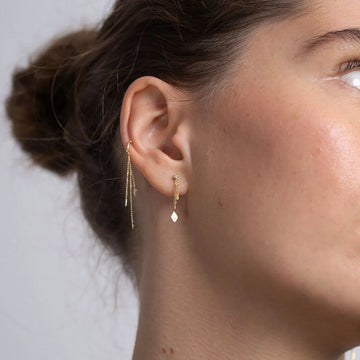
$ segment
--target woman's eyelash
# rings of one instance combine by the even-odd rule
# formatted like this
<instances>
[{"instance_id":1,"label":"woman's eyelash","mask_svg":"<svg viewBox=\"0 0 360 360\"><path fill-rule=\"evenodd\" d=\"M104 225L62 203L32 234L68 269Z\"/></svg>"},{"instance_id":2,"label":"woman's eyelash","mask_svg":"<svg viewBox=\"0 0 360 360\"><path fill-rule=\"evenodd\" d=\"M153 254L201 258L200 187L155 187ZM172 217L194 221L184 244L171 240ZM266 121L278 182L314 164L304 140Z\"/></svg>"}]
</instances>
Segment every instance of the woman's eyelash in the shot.
<instances>
[{"instance_id":1,"label":"woman's eyelash","mask_svg":"<svg viewBox=\"0 0 360 360\"><path fill-rule=\"evenodd\" d=\"M343 73L347 71L353 70L359 68L360 68L360 58L355 58L351 60L341 64L338 69L340 73Z\"/></svg>"}]
</instances>

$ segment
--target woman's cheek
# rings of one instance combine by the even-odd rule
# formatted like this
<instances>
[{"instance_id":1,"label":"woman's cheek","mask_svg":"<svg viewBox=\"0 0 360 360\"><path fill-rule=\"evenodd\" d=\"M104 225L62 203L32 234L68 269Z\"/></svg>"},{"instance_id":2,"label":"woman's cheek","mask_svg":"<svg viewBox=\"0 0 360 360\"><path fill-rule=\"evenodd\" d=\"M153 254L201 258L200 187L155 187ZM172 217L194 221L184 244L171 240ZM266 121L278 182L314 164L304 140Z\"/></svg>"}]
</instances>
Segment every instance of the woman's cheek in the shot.
<instances>
[{"instance_id":1,"label":"woman's cheek","mask_svg":"<svg viewBox=\"0 0 360 360\"><path fill-rule=\"evenodd\" d=\"M293 216L298 216L298 230L301 231L301 227L308 227L311 234L333 244L339 241L339 237L351 236L360 217L360 133L350 122L328 106L326 110L314 103L313 108L309 107L294 117L297 121L291 123L293 132L291 137L289 131L283 132L289 136L280 143L283 148L287 171L282 173L282 180L279 186L290 190L287 194L288 198L292 203ZM294 196L290 193L294 190Z\"/></svg>"}]
</instances>

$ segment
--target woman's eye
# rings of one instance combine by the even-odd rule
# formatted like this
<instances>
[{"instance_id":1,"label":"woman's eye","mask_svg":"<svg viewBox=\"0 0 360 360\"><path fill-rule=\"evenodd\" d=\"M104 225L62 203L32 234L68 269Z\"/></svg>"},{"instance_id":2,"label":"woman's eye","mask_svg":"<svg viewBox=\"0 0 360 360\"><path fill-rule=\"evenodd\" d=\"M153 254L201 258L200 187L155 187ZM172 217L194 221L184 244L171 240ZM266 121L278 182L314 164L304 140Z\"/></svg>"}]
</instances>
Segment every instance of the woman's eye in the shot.
<instances>
[{"instance_id":1,"label":"woman's eye","mask_svg":"<svg viewBox=\"0 0 360 360\"><path fill-rule=\"evenodd\" d=\"M350 85L360 90L360 70L358 71L353 71L346 74L340 77L340 79L344 81Z\"/></svg>"},{"instance_id":2,"label":"woman's eye","mask_svg":"<svg viewBox=\"0 0 360 360\"><path fill-rule=\"evenodd\" d=\"M343 81L354 87L359 89L360 91L360 58L354 58L340 65L337 70L338 74L344 74L339 78Z\"/></svg>"}]
</instances>

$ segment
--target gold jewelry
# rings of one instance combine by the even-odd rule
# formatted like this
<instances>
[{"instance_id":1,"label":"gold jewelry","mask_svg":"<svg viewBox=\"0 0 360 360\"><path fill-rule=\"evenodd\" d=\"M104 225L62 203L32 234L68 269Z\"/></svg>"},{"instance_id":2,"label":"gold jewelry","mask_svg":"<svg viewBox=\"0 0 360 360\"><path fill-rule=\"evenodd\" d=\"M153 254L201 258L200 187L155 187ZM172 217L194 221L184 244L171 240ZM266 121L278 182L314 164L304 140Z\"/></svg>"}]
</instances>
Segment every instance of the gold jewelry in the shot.
<instances>
[{"instance_id":1,"label":"gold jewelry","mask_svg":"<svg viewBox=\"0 0 360 360\"><path fill-rule=\"evenodd\" d=\"M174 193L174 197L173 204L174 210L171 216L171 219L174 221L172 222L176 222L178 218L178 216L175 211L176 207L177 200L179 200L178 183L178 175L174 174L173 176L175 189Z\"/></svg>"},{"instance_id":2,"label":"gold jewelry","mask_svg":"<svg viewBox=\"0 0 360 360\"><path fill-rule=\"evenodd\" d=\"M133 215L132 198L132 193L135 197L136 195L136 191L137 191L135 183L130 156L130 151L129 147L131 142L132 144L132 140L130 139L127 145L126 151L127 153L127 167L126 184L125 205L125 207L127 207L128 201L128 186L129 188L130 195L131 223L132 229L134 229L134 219Z\"/></svg>"}]
</instances>

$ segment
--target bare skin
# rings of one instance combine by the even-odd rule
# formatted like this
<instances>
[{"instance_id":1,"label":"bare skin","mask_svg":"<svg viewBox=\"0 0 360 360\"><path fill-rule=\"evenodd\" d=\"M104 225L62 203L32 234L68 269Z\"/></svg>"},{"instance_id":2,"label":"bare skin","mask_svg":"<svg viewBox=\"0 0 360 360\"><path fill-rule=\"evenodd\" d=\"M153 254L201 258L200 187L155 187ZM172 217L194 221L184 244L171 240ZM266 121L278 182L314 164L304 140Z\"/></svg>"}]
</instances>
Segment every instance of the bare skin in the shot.
<instances>
[{"instance_id":1,"label":"bare skin","mask_svg":"<svg viewBox=\"0 0 360 360\"><path fill-rule=\"evenodd\" d=\"M320 46L300 58L295 56L309 38L329 31L360 27L360 2L356 0L321 1L312 13L292 20L262 25L251 38L248 48L224 77L224 83L206 100L198 100L154 77L139 78L129 88L124 99L121 115L121 139L124 150L130 137L133 141L130 150L138 191L134 203L135 225L141 259L137 268L140 314L133 360L157 360L162 359L193 360L334 360L350 348L360 345L360 89L334 69L360 55L360 43L337 40ZM174 224L170 218L174 193L173 174L178 174L180 196L177 206L178 221ZM348 72L360 81L359 67Z\"/></svg>"}]
</instances>

